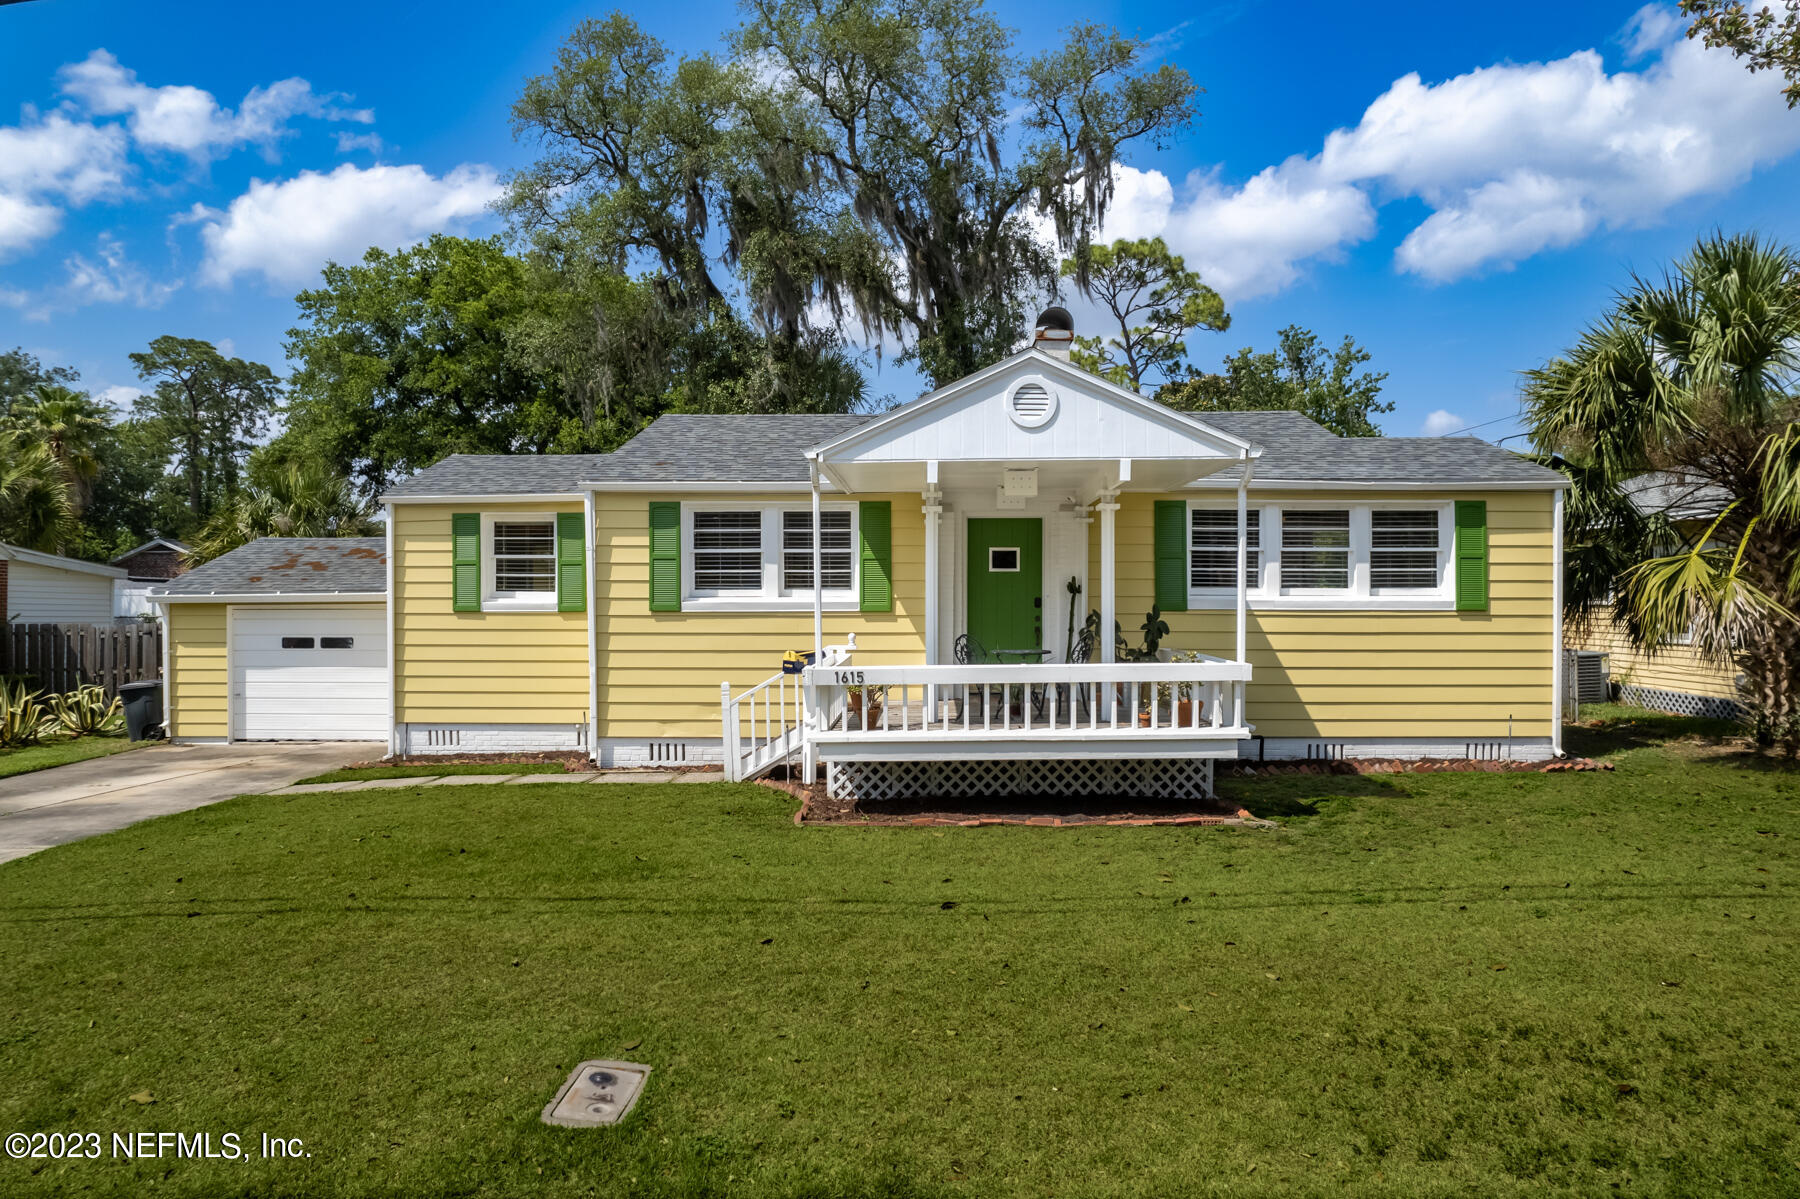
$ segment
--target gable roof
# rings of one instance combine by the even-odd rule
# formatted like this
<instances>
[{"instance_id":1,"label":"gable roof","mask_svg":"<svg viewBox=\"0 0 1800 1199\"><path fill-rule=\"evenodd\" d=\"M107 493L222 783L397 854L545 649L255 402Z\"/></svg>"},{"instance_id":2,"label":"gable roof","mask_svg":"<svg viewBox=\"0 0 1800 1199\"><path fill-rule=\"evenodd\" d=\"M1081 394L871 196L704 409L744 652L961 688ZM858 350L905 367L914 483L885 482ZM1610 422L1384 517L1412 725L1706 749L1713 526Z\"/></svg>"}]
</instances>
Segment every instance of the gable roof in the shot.
<instances>
[{"instance_id":1,"label":"gable roof","mask_svg":"<svg viewBox=\"0 0 1800 1199\"><path fill-rule=\"evenodd\" d=\"M1042 381L1087 401L1090 415L1109 414L1067 430L1065 436L1034 447L1029 457L1078 458L1111 457L1119 445L1093 452L1092 438L1112 442L1129 431L1118 418L1139 433L1131 440L1141 442L1147 430L1158 447L1151 457L1232 459L1257 448L1212 424L1209 417L1175 410L1073 365L1064 357L1030 347L974 373L956 380L809 451L808 458L841 462L865 456L871 446L878 450L884 440L899 442L902 458L1015 458L1015 453L995 453L994 430L1007 439L1011 422L992 405L968 407L967 400L993 397L996 385L1005 389L1007 376L1014 376L1013 387ZM932 438L939 446L919 456L917 445L908 445L909 430L927 429L950 421L948 438ZM979 414L990 423L955 427L959 410ZM976 441L976 453L965 455L960 437ZM944 411L922 420L936 408Z\"/></svg>"},{"instance_id":2,"label":"gable roof","mask_svg":"<svg viewBox=\"0 0 1800 1199\"><path fill-rule=\"evenodd\" d=\"M387 561L385 537L331 538L286 538L264 537L218 557L151 591L152 597L193 598L220 596L322 596L357 594L385 594L387 587Z\"/></svg>"},{"instance_id":3,"label":"gable roof","mask_svg":"<svg viewBox=\"0 0 1800 1199\"><path fill-rule=\"evenodd\" d=\"M168 538L159 537L154 538L112 558L109 562L116 563L137 554L148 550L159 549L166 549L185 554L192 548L178 541Z\"/></svg>"},{"instance_id":4,"label":"gable roof","mask_svg":"<svg viewBox=\"0 0 1800 1199\"><path fill-rule=\"evenodd\" d=\"M127 572L112 566L73 558L5 543L0 543L0 559L14 560L39 566L122 579L127 577Z\"/></svg>"}]
</instances>

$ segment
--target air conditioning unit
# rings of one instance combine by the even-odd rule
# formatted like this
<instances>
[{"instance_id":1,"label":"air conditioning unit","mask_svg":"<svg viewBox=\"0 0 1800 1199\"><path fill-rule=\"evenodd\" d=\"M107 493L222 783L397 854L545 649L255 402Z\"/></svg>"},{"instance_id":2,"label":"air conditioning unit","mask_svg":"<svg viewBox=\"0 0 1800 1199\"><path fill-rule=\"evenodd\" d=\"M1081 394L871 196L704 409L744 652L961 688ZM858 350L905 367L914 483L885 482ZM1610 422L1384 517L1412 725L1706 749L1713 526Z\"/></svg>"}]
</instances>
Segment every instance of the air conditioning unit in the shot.
<instances>
[{"instance_id":1,"label":"air conditioning unit","mask_svg":"<svg viewBox=\"0 0 1800 1199\"><path fill-rule=\"evenodd\" d=\"M1606 702L1610 699L1608 654L1604 652L1584 650L1565 650L1565 661L1568 665L1568 675L1576 697L1580 703L1597 703Z\"/></svg>"}]
</instances>

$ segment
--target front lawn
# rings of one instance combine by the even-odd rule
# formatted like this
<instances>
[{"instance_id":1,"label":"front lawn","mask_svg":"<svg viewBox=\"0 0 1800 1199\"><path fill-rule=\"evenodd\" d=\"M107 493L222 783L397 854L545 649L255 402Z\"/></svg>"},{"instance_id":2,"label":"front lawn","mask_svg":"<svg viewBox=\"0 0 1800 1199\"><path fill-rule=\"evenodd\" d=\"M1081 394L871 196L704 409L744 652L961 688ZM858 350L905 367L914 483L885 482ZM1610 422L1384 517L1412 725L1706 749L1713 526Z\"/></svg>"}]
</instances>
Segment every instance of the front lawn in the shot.
<instances>
[{"instance_id":1,"label":"front lawn","mask_svg":"<svg viewBox=\"0 0 1800 1199\"><path fill-rule=\"evenodd\" d=\"M0 1162L0 1193L126 1195L1292 1195L1793 1194L1800 1190L1798 775L1700 743L1659 746L1621 724L1582 735L1619 767L1610 773L1278 777L1232 782L1230 794L1282 828L795 828L788 796L758 786L482 786L240 798L0 866L0 1129L266 1133L305 1141L306 1160ZM656 1071L626 1126L583 1131L544 1127L537 1116L573 1064L587 1057L636 1059Z\"/></svg>"},{"instance_id":2,"label":"front lawn","mask_svg":"<svg viewBox=\"0 0 1800 1199\"><path fill-rule=\"evenodd\" d=\"M148 742L131 742L122 737L87 736L79 738L61 737L47 739L41 744L12 749L0 749L0 778L37 771L133 749Z\"/></svg>"}]
</instances>

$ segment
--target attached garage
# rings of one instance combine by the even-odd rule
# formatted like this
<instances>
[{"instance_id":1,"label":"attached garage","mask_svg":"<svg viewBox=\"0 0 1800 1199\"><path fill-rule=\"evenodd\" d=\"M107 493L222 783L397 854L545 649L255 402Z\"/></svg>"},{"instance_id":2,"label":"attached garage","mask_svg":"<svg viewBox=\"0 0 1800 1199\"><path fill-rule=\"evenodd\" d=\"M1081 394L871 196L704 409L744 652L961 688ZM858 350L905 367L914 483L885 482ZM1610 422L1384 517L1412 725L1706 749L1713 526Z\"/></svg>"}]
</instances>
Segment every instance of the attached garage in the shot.
<instances>
[{"instance_id":1,"label":"attached garage","mask_svg":"<svg viewBox=\"0 0 1800 1199\"><path fill-rule=\"evenodd\" d=\"M165 704L170 737L186 741L386 741L392 717L385 538L263 538L187 572L150 596L167 621Z\"/></svg>"},{"instance_id":2,"label":"attached garage","mask_svg":"<svg viewBox=\"0 0 1800 1199\"><path fill-rule=\"evenodd\" d=\"M229 655L232 740L386 740L388 733L386 605L327 605L273 604L256 606L233 605L229 618Z\"/></svg>"}]
</instances>

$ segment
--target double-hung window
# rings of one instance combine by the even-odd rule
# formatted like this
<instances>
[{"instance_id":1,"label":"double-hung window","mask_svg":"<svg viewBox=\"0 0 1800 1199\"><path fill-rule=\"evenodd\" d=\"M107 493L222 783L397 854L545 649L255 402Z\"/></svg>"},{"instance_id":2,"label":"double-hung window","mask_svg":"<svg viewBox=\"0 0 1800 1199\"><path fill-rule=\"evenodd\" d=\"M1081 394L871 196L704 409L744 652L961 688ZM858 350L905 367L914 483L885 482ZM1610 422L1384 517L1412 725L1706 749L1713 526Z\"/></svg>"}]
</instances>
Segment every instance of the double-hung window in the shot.
<instances>
[{"instance_id":1,"label":"double-hung window","mask_svg":"<svg viewBox=\"0 0 1800 1199\"><path fill-rule=\"evenodd\" d=\"M1236 584L1238 514L1235 509L1215 509L1196 508L1191 511L1190 588L1197 590L1235 590ZM1248 589L1256 590L1260 576L1261 508L1250 508L1246 514L1245 584Z\"/></svg>"},{"instance_id":2,"label":"double-hung window","mask_svg":"<svg viewBox=\"0 0 1800 1199\"><path fill-rule=\"evenodd\" d=\"M738 511L697 511L693 518L692 556L695 593L760 593L764 587L762 513L757 510Z\"/></svg>"},{"instance_id":3,"label":"double-hung window","mask_svg":"<svg viewBox=\"0 0 1800 1199\"><path fill-rule=\"evenodd\" d=\"M557 551L555 514L484 514L482 521L483 578L486 587L481 606L492 609L554 609L557 602Z\"/></svg>"},{"instance_id":4,"label":"double-hung window","mask_svg":"<svg viewBox=\"0 0 1800 1199\"><path fill-rule=\"evenodd\" d=\"M1348 591L1351 587L1351 511L1347 509L1303 509L1283 510L1281 517L1280 587L1285 592Z\"/></svg>"},{"instance_id":5,"label":"double-hung window","mask_svg":"<svg viewBox=\"0 0 1800 1199\"><path fill-rule=\"evenodd\" d=\"M1450 566L1453 546L1452 504L1341 504L1299 502L1289 505L1264 503L1247 508L1245 586L1249 600L1258 608L1441 608L1454 603ZM1189 605L1201 609L1230 606L1236 594L1237 515L1235 504L1198 502L1190 506L1188 556Z\"/></svg>"},{"instance_id":6,"label":"double-hung window","mask_svg":"<svg viewBox=\"0 0 1800 1199\"><path fill-rule=\"evenodd\" d=\"M1370 590L1376 595L1435 590L1440 586L1440 551L1442 536L1440 511L1436 509L1393 509L1377 508L1370 511L1371 526L1369 560Z\"/></svg>"},{"instance_id":7,"label":"double-hung window","mask_svg":"<svg viewBox=\"0 0 1800 1199\"><path fill-rule=\"evenodd\" d=\"M813 586L812 515L810 510L787 509L782 512L782 590L784 594L810 594ZM846 508L820 512L820 566L827 591L847 591L853 586L854 562L851 513Z\"/></svg>"},{"instance_id":8,"label":"double-hung window","mask_svg":"<svg viewBox=\"0 0 1800 1199\"><path fill-rule=\"evenodd\" d=\"M684 607L748 610L794 608L809 604L814 590L811 506L762 506L710 507L684 505ZM855 604L857 583L856 518L854 506L838 505L821 510L820 563L824 579L824 602L835 605Z\"/></svg>"}]
</instances>

